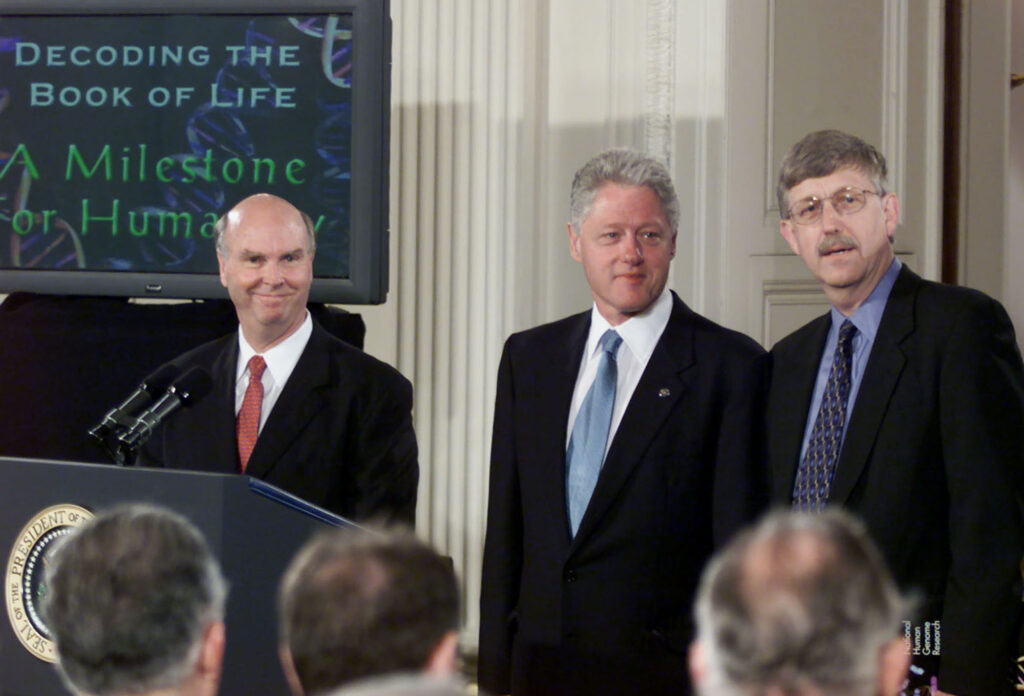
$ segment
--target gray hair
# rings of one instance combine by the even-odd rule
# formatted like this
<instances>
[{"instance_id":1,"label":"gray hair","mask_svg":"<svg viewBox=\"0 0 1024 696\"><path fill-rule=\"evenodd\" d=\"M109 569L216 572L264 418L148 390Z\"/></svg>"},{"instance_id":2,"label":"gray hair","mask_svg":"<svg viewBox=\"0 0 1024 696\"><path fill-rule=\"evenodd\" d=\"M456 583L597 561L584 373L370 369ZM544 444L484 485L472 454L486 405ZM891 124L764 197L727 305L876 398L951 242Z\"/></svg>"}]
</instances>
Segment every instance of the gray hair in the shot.
<instances>
[{"instance_id":1,"label":"gray hair","mask_svg":"<svg viewBox=\"0 0 1024 696\"><path fill-rule=\"evenodd\" d=\"M680 215L678 199L669 172L661 162L639 152L628 149L611 149L597 155L581 167L575 174L571 187L569 212L571 228L578 234L588 214L598 191L605 184L613 183L628 186L645 186L651 189L659 200L672 233L677 230Z\"/></svg>"},{"instance_id":2,"label":"gray hair","mask_svg":"<svg viewBox=\"0 0 1024 696\"><path fill-rule=\"evenodd\" d=\"M152 505L132 504L111 508L82 525L66 537L55 550L45 572L46 593L41 610L54 638L61 677L74 693L102 696L170 688L182 684L194 668L205 630L210 623L223 620L227 587L218 565L201 533L182 515Z\"/></svg>"},{"instance_id":3,"label":"gray hair","mask_svg":"<svg viewBox=\"0 0 1024 696\"><path fill-rule=\"evenodd\" d=\"M300 550L284 575L279 592L279 643L290 651L295 670L306 693L316 693L360 679L391 673L422 670L446 634L459 628L459 591L452 563L408 531L392 530L379 533L363 530L334 530L317 535Z\"/></svg>"},{"instance_id":4,"label":"gray hair","mask_svg":"<svg viewBox=\"0 0 1024 696\"><path fill-rule=\"evenodd\" d=\"M214 226L214 240L217 253L223 256L227 257L227 249L224 237L227 231L229 223L229 216L240 204L253 197L252 195L241 201L220 217L216 222ZM316 248L316 232L315 225L311 217L306 212L296 209L303 222L308 238L308 243L307 252L314 252ZM280 200L286 203L285 199L277 197L272 194L254 194L254 196L271 196Z\"/></svg>"},{"instance_id":5,"label":"gray hair","mask_svg":"<svg viewBox=\"0 0 1024 696\"><path fill-rule=\"evenodd\" d=\"M792 147L784 159L779 171L776 193L781 217L789 218L788 191L806 179L827 176L840 169L850 167L858 170L871 179L879 196L886 194L885 186L887 171L885 158L877 149L858 137L838 130L821 130L807 135Z\"/></svg>"},{"instance_id":6,"label":"gray hair","mask_svg":"<svg viewBox=\"0 0 1024 696\"><path fill-rule=\"evenodd\" d=\"M408 674L402 673L367 679L346 685L335 691L330 692L329 696L466 696L470 693L464 685L454 678L436 676L420 673Z\"/></svg>"},{"instance_id":7,"label":"gray hair","mask_svg":"<svg viewBox=\"0 0 1024 696\"><path fill-rule=\"evenodd\" d=\"M784 511L770 513L759 524L736 537L705 569L697 596L696 613L699 638L707 656L707 682L700 692L725 696L753 696L770 687L786 695L804 693L813 689L839 696L865 696L876 692L881 647L898 636L911 604L902 597L881 556L860 522L838 509L813 514Z\"/></svg>"}]
</instances>

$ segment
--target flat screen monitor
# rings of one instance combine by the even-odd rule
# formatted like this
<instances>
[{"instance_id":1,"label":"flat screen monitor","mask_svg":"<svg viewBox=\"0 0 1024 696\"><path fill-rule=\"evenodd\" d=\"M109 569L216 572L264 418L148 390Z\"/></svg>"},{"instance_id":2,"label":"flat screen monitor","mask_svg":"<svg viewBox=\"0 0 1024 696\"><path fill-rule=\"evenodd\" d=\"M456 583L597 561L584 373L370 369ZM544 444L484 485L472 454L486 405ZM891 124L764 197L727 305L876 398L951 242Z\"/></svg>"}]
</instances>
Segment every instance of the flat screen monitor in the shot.
<instances>
[{"instance_id":1,"label":"flat screen monitor","mask_svg":"<svg viewBox=\"0 0 1024 696\"><path fill-rule=\"evenodd\" d=\"M59 294L181 298L223 298L213 240L214 222L242 198L261 191L282 196L310 215L318 230L311 301L378 304L386 299L388 259L388 179L390 83L390 17L384 0L0 0L0 292L24 291Z\"/></svg>"}]
</instances>

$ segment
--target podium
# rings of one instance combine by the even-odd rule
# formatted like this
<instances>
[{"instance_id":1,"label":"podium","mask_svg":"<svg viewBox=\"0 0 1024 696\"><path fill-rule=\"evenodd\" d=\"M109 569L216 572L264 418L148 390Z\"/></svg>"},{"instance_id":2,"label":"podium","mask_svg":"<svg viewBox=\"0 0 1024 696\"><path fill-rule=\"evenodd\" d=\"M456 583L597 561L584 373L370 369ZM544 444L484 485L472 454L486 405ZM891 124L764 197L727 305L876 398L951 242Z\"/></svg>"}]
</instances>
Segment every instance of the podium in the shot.
<instances>
[{"instance_id":1,"label":"podium","mask_svg":"<svg viewBox=\"0 0 1024 696\"><path fill-rule=\"evenodd\" d=\"M35 632L40 619L16 597L34 562L45 563L45 554L37 543L69 516L63 510L77 506L94 513L121 502L150 502L168 507L186 516L203 532L230 585L226 613L227 638L221 696L286 696L289 692L277 655L276 592L281 575L296 551L316 530L356 525L266 483L244 476L0 457L0 560L5 579L4 592L7 606L0 629L0 696L67 696L54 665L33 653L29 646L44 652L47 646ZM34 544L38 558L29 559ZM41 517L51 507L57 512Z\"/></svg>"}]
</instances>

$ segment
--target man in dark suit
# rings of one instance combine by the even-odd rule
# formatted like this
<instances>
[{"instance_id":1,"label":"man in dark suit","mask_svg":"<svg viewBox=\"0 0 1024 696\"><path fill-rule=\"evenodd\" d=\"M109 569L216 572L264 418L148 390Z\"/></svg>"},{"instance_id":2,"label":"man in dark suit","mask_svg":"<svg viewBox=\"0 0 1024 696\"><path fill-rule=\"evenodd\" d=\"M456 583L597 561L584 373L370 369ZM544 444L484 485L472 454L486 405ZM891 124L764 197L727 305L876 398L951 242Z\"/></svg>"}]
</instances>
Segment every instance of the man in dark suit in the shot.
<instances>
[{"instance_id":1,"label":"man in dark suit","mask_svg":"<svg viewBox=\"0 0 1024 696\"><path fill-rule=\"evenodd\" d=\"M312 320L306 307L311 283L315 239L312 221L286 201L270 194L258 194L242 200L217 223L216 240L221 280L234 304L239 320L239 332L196 348L173 361L182 370L199 365L214 378L211 393L162 424L141 454L142 464L227 473L237 471L266 481L336 513L354 519L414 522L418 472L416 443L411 420L412 392L410 383L391 367L330 336Z\"/></svg>"},{"instance_id":2,"label":"man in dark suit","mask_svg":"<svg viewBox=\"0 0 1024 696\"><path fill-rule=\"evenodd\" d=\"M1012 693L1011 674L1021 604L1021 558L1024 547L1022 480L1024 473L1024 372L1011 323L1001 304L977 291L924 281L895 259L892 240L900 217L897 197L885 191L885 157L861 139L836 130L809 134L792 148L780 170L778 189L782 235L818 279L832 306L831 311L774 346L768 433L774 500L810 509L839 504L861 515L903 589L914 589L922 602L917 616L908 616L904 627L915 662L926 670L938 670L938 687L945 693L989 695ZM819 437L830 420L839 428L828 438Z\"/></svg>"},{"instance_id":3,"label":"man in dark suit","mask_svg":"<svg viewBox=\"0 0 1024 696\"><path fill-rule=\"evenodd\" d=\"M612 150L594 158L577 172L572 188L568 232L571 255L581 263L595 301L590 311L510 336L499 369L491 460L489 505L482 580L479 681L485 692L521 694L599 694L689 693L685 651L693 635L692 600L704 562L730 534L755 517L767 501L760 437L766 372L765 352L751 340L695 314L665 286L675 251L679 205L668 173L662 164L629 150Z\"/></svg>"}]
</instances>

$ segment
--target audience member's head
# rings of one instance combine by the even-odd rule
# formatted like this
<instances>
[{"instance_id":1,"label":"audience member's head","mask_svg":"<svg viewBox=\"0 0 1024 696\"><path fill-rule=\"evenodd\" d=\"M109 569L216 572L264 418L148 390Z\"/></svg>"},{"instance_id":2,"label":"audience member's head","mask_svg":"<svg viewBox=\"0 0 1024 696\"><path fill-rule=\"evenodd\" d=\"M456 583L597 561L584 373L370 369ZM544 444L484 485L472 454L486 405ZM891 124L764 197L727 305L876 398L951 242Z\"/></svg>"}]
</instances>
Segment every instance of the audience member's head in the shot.
<instances>
[{"instance_id":1,"label":"audience member's head","mask_svg":"<svg viewBox=\"0 0 1024 696\"><path fill-rule=\"evenodd\" d=\"M464 684L454 678L420 673L391 675L368 679L346 685L337 690L330 692L324 696L465 696L469 694Z\"/></svg>"},{"instance_id":2,"label":"audience member's head","mask_svg":"<svg viewBox=\"0 0 1024 696\"><path fill-rule=\"evenodd\" d=\"M57 547L46 571L43 613L55 641L59 669L65 682L75 694L94 696L151 693L203 696L217 694L224 647L224 607L227 588L218 565L199 530L179 514L150 505L134 504L110 508L75 530Z\"/></svg>"},{"instance_id":3,"label":"audience member's head","mask_svg":"<svg viewBox=\"0 0 1024 696\"><path fill-rule=\"evenodd\" d=\"M361 679L400 672L454 673L455 668L459 606L457 581L450 561L408 532L384 532L338 530L316 536L300 550L283 577L279 597L279 620L282 661L295 694L318 694Z\"/></svg>"},{"instance_id":4,"label":"audience member's head","mask_svg":"<svg viewBox=\"0 0 1024 696\"><path fill-rule=\"evenodd\" d=\"M814 515L786 511L773 513L732 541L706 568L697 599L698 638L691 651L691 670L700 696L749 696L767 694L782 696L896 696L904 680L909 662L901 630L908 609L880 555L860 523L842 511L832 510Z\"/></svg>"}]
</instances>

